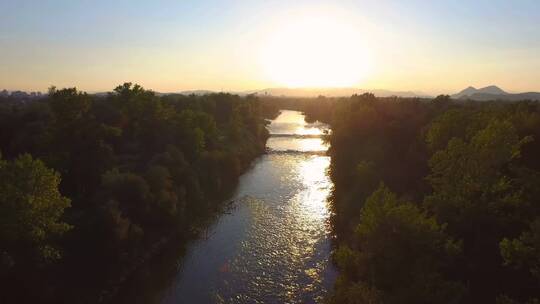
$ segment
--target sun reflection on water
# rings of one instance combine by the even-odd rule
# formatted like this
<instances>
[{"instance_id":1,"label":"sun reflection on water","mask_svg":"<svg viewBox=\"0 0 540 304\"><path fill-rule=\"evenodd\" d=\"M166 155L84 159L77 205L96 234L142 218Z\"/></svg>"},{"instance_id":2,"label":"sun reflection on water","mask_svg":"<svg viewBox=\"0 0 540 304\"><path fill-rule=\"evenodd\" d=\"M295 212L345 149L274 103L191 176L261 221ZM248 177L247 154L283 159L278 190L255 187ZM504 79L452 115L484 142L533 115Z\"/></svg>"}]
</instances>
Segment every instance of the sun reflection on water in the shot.
<instances>
[{"instance_id":1,"label":"sun reflection on water","mask_svg":"<svg viewBox=\"0 0 540 304\"><path fill-rule=\"evenodd\" d=\"M326 202L330 192L331 183L326 173L330 161L329 157L312 156L299 166L299 175L301 178L305 188L300 194L302 198L299 200L300 210L303 215L319 222L328 220L329 214L329 210Z\"/></svg>"},{"instance_id":2,"label":"sun reflection on water","mask_svg":"<svg viewBox=\"0 0 540 304\"><path fill-rule=\"evenodd\" d=\"M298 127L297 128L294 133L296 134L303 135L324 135L327 130L323 125L317 124L313 124L311 125L302 125Z\"/></svg>"},{"instance_id":3,"label":"sun reflection on water","mask_svg":"<svg viewBox=\"0 0 540 304\"><path fill-rule=\"evenodd\" d=\"M271 123L268 127L270 134L285 134L308 135L322 135L329 130L328 126L325 124L317 122L315 123L309 123L305 122L303 113L297 111L283 110L280 114L276 119L271 121Z\"/></svg>"},{"instance_id":4,"label":"sun reflection on water","mask_svg":"<svg viewBox=\"0 0 540 304\"><path fill-rule=\"evenodd\" d=\"M269 151L284 152L323 152L328 150L328 145L320 138L298 138L276 137L270 137L267 142L267 147Z\"/></svg>"},{"instance_id":5,"label":"sun reflection on water","mask_svg":"<svg viewBox=\"0 0 540 304\"><path fill-rule=\"evenodd\" d=\"M329 260L331 250L329 224L330 211L326 202L332 186L327 173L331 158L320 154L328 149L321 138L302 135L321 135L325 126L307 125L301 112L284 111L268 127L271 133L280 135L269 138L267 145L269 153L261 157L250 171L243 175L234 198L236 208L228 215L223 216L209 234L209 238L191 249L185 259L176 284L165 293L162 304L182 302L206 303L322 303L336 276L335 270Z\"/></svg>"},{"instance_id":6,"label":"sun reflection on water","mask_svg":"<svg viewBox=\"0 0 540 304\"><path fill-rule=\"evenodd\" d=\"M265 156L264 171L278 170L282 173L277 184L272 180L266 181L272 186L277 188L271 195L262 199L247 195L242 200L242 204L248 208L251 221L247 236L241 243L241 250L230 263L229 272L222 274L224 281L229 282L220 288L218 294L228 303L260 302L281 303L321 303L326 292L325 277L331 266L328 257L330 251L328 219L330 215L327 205L327 200L331 187L331 183L326 173L329 163L329 157L316 155L298 155L277 154ZM240 293L238 285L244 286Z\"/></svg>"},{"instance_id":7,"label":"sun reflection on water","mask_svg":"<svg viewBox=\"0 0 540 304\"><path fill-rule=\"evenodd\" d=\"M269 139L267 146L271 152L287 152L267 155L259 170L264 173L258 181L268 184L270 192L263 197L256 198L250 194L244 198L250 213L251 222L248 237L241 242L241 251L231 263L231 272L226 282L242 282L246 289L244 293L236 294L237 299L231 298L233 291L230 287L222 289L218 295L232 303L255 302L320 303L326 293L328 273L333 270L328 258L330 250L328 221L330 214L327 204L327 200L331 187L331 182L327 174L330 158L316 153L325 151L329 148L320 137L303 137L303 135L322 135L324 128L307 126L300 112L284 111L269 127L271 133L280 135ZM298 137L290 136L284 134L302 135ZM274 181L270 176L279 177ZM289 152L303 152L298 154Z\"/></svg>"},{"instance_id":8,"label":"sun reflection on water","mask_svg":"<svg viewBox=\"0 0 540 304\"><path fill-rule=\"evenodd\" d=\"M327 125L320 123L315 123L309 124L305 122L304 117L300 112L284 110L268 127L271 135L267 142L267 147L269 151L286 152L323 152L328 150L328 144L323 141L322 136L329 130Z\"/></svg>"}]
</instances>

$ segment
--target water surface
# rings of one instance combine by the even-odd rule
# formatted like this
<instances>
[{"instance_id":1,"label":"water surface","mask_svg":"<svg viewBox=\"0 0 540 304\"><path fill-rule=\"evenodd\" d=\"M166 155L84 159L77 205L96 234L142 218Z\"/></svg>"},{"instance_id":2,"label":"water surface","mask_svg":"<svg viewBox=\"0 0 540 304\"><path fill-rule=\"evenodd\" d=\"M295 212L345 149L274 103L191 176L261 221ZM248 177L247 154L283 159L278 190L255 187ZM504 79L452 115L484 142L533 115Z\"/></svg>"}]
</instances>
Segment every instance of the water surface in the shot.
<instances>
[{"instance_id":1,"label":"water surface","mask_svg":"<svg viewBox=\"0 0 540 304\"><path fill-rule=\"evenodd\" d=\"M185 252L160 290L153 293L151 299L145 296L141 303L319 303L331 287L337 274L329 261L330 243L329 211L327 200L332 185L327 174L330 158L321 154L328 148L320 137L328 128L323 124L306 124L302 113L294 111L283 111L268 127L272 135L267 144L268 153L257 159L250 170L243 175L233 197L232 208L217 220L200 239L189 244Z\"/></svg>"}]
</instances>

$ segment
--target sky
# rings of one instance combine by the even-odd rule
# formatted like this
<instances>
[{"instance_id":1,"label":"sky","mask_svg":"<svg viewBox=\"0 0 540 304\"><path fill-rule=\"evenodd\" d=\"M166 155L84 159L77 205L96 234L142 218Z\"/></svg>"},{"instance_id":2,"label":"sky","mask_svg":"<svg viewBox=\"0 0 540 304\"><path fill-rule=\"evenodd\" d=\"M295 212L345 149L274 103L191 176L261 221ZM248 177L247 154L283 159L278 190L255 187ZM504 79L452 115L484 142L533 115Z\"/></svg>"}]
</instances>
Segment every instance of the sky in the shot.
<instances>
[{"instance_id":1,"label":"sky","mask_svg":"<svg viewBox=\"0 0 540 304\"><path fill-rule=\"evenodd\" d=\"M263 1L215 0L156 0L152 1L126 0L0 0L0 89L34 91L45 91L50 86L78 88L90 92L110 91L118 84L129 81L160 92L174 92L199 89L234 91L254 90L272 87L356 87L366 89L410 90L432 94L453 93L471 85L477 87L495 84L510 92L540 91L540 0L502 1L498 0L408 1L367 1L267 0Z\"/></svg>"}]
</instances>

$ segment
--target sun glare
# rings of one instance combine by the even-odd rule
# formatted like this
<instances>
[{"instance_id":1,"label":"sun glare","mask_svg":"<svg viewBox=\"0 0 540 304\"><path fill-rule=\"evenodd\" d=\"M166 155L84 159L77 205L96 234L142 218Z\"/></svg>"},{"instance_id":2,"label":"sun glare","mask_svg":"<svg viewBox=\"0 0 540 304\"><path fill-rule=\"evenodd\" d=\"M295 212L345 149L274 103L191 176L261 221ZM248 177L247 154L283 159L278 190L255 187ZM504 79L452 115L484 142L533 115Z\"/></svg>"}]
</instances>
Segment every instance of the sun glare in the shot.
<instances>
[{"instance_id":1,"label":"sun glare","mask_svg":"<svg viewBox=\"0 0 540 304\"><path fill-rule=\"evenodd\" d=\"M367 48L363 44L361 30L352 22L348 22L346 18L337 13L325 12L313 12L309 13L296 14L293 18L289 17L274 25L270 32L268 39L262 50L262 63L267 74L275 84L291 87L341 87L358 85L362 79L366 77L371 63Z\"/></svg>"}]
</instances>

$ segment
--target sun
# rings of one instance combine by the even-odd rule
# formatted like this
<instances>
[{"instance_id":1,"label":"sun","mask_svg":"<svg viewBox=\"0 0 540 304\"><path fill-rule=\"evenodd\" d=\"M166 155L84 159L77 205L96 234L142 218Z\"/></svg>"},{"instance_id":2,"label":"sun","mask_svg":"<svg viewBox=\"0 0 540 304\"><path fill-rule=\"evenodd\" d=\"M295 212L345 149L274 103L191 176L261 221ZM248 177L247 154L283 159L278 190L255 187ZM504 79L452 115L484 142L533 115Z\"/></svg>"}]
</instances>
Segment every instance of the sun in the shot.
<instances>
[{"instance_id":1,"label":"sun","mask_svg":"<svg viewBox=\"0 0 540 304\"><path fill-rule=\"evenodd\" d=\"M348 22L344 16L330 11L323 11L319 12L306 12L289 16L274 25L262 47L261 60L267 76L276 84L291 87L344 87L358 85L369 73L371 62L368 49L363 43L361 31L353 22Z\"/></svg>"}]
</instances>

